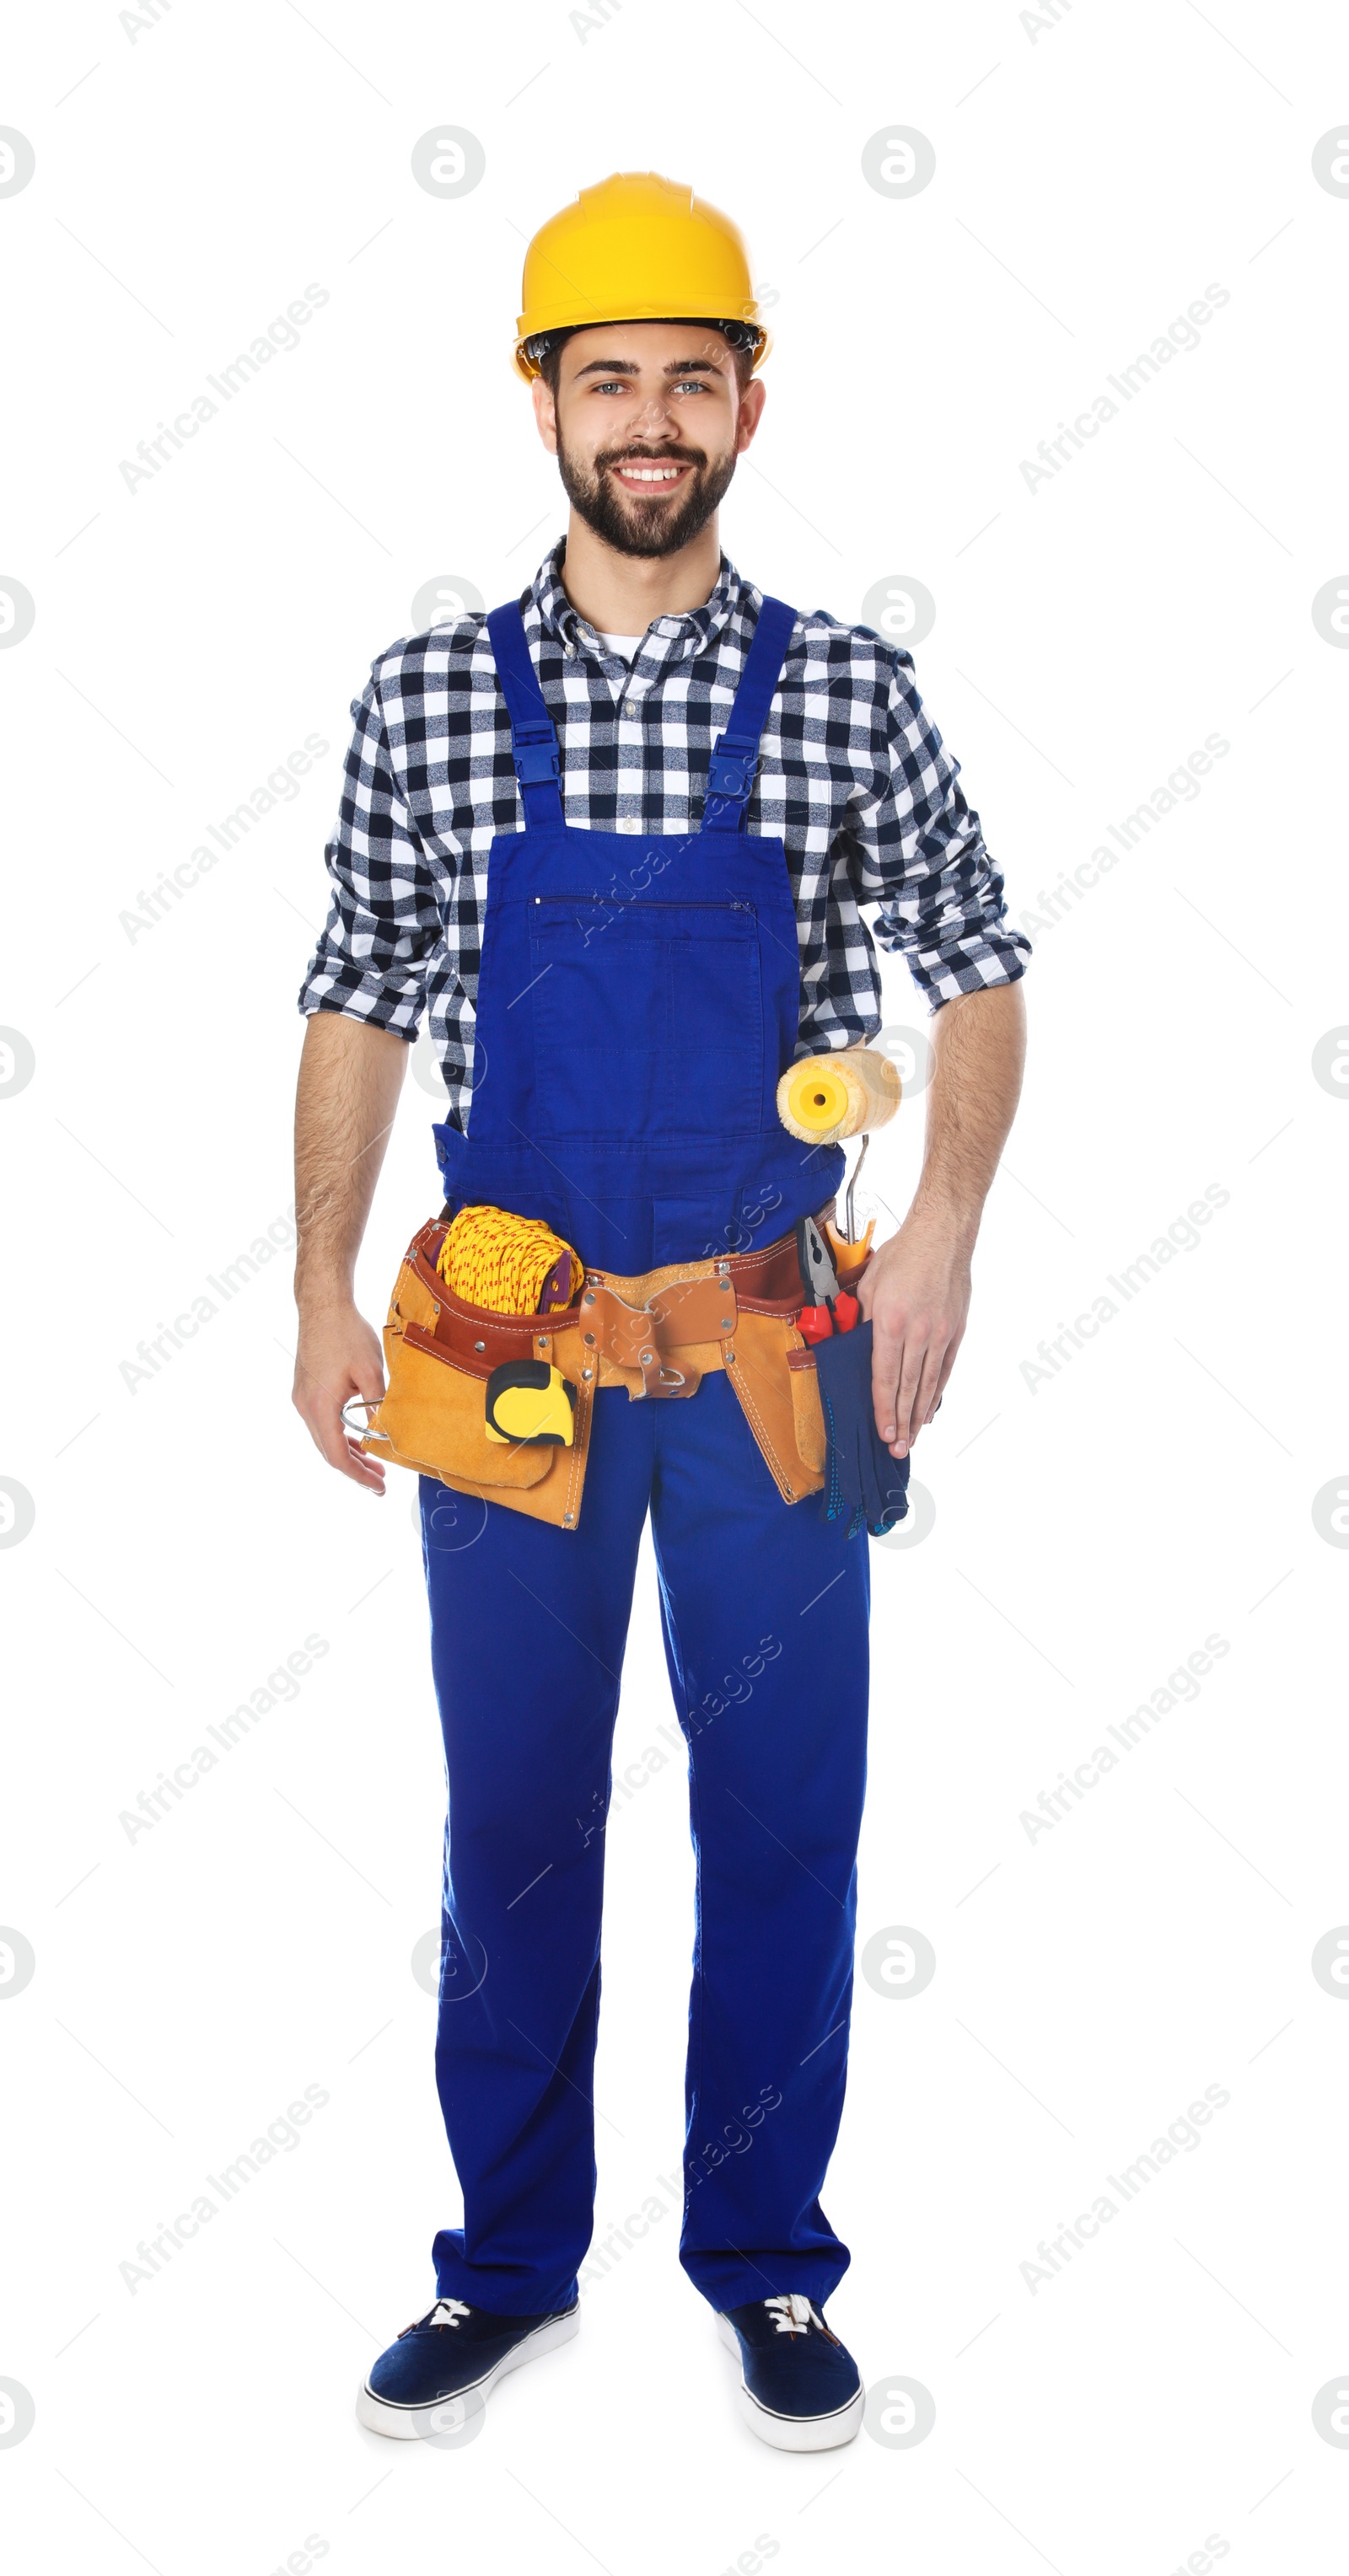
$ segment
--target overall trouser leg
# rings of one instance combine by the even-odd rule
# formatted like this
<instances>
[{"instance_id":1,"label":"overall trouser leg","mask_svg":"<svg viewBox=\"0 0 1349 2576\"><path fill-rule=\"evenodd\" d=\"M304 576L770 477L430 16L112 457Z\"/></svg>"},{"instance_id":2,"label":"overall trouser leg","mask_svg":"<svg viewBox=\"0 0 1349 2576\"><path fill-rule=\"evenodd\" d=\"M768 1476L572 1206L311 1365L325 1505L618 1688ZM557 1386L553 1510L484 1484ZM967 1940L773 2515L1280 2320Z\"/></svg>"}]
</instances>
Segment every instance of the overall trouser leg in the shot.
<instances>
[{"instance_id":1,"label":"overall trouser leg","mask_svg":"<svg viewBox=\"0 0 1349 2576\"><path fill-rule=\"evenodd\" d=\"M423 1478L422 1511L434 1672L444 1738L448 1786L442 1968L436 2058L439 2095L464 2203L464 2225L435 2237L437 2292L504 2315L535 2315L567 2304L592 2231L595 2182L592 2094L600 1979L600 1923L610 1754L638 1549L650 1493L653 1406L606 1394L588 1462L583 1523L567 1535L505 1507L467 1499Z\"/></svg>"},{"instance_id":2,"label":"overall trouser leg","mask_svg":"<svg viewBox=\"0 0 1349 2576\"><path fill-rule=\"evenodd\" d=\"M671 1685L689 1748L698 1894L687 2082L686 2199L680 2259L695 2284L718 2309L792 2290L825 2300L850 2261L818 2201L842 2112L852 1980L856 1852L864 1796L869 1597L868 1545L821 1519L812 1499L785 1509L725 1374L706 1377L694 1400L657 1405L652 1512Z\"/></svg>"}]
</instances>

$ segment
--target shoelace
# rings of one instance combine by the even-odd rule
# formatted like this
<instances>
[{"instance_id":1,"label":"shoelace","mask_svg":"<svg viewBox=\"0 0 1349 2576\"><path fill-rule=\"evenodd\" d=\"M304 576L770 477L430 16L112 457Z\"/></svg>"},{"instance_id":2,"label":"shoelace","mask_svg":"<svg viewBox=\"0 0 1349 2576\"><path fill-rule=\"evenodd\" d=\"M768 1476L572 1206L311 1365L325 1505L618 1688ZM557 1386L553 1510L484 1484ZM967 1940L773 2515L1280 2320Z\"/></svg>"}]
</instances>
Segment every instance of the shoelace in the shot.
<instances>
[{"instance_id":1,"label":"shoelace","mask_svg":"<svg viewBox=\"0 0 1349 2576\"><path fill-rule=\"evenodd\" d=\"M784 2294L767 2299L763 2303L778 2333L794 2334L800 2332L808 2332L812 2324L835 2341L820 2315L808 2297L801 2294Z\"/></svg>"},{"instance_id":2,"label":"shoelace","mask_svg":"<svg viewBox=\"0 0 1349 2576\"><path fill-rule=\"evenodd\" d=\"M469 2304L448 2297L438 2299L428 2313L400 2333L398 2340L421 2328L432 2327L457 2327L461 2319L472 2313Z\"/></svg>"}]
</instances>

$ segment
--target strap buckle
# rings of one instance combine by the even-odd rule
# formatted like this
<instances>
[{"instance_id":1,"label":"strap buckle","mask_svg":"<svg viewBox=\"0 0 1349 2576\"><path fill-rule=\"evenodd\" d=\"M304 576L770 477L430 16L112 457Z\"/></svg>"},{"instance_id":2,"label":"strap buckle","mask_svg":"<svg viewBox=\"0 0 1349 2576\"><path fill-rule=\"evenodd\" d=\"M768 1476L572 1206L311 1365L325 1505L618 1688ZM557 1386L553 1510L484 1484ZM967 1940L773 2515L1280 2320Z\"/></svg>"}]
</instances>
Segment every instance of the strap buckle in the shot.
<instances>
[{"instance_id":1,"label":"strap buckle","mask_svg":"<svg viewBox=\"0 0 1349 2576\"><path fill-rule=\"evenodd\" d=\"M513 741L513 762L520 786L543 785L560 780L560 752L555 731L550 723L548 728L516 728Z\"/></svg>"},{"instance_id":2,"label":"strap buckle","mask_svg":"<svg viewBox=\"0 0 1349 2576\"><path fill-rule=\"evenodd\" d=\"M748 798L758 766L759 748L757 740L736 739L724 733L714 746L710 756L707 795L739 800Z\"/></svg>"}]
</instances>

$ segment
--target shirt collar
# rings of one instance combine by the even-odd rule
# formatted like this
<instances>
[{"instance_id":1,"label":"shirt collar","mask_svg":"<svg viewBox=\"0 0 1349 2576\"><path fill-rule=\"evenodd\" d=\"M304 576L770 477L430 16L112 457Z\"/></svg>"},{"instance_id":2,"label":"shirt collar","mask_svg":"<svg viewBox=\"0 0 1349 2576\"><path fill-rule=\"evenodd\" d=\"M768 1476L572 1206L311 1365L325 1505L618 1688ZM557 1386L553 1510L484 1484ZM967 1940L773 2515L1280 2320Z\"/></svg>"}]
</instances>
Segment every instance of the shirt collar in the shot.
<instances>
[{"instance_id":1,"label":"shirt collar","mask_svg":"<svg viewBox=\"0 0 1349 2576\"><path fill-rule=\"evenodd\" d=\"M723 553L717 582L708 600L694 611L661 617L654 622L665 644L666 659L672 661L695 657L718 638L733 617L758 604L757 596ZM535 577L526 610L527 624L536 622L542 635L574 650L584 649L586 641L595 631L569 601L560 575L567 541L563 537L545 557Z\"/></svg>"}]
</instances>

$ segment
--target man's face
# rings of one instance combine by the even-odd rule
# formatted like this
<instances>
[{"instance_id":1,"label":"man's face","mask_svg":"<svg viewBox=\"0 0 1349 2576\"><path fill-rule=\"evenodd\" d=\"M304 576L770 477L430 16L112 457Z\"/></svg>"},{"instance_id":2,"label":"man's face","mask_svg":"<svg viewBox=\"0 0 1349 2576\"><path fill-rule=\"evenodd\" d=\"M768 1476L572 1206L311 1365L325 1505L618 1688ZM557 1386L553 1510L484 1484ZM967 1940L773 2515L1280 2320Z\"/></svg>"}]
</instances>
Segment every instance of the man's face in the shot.
<instances>
[{"instance_id":1,"label":"man's face","mask_svg":"<svg viewBox=\"0 0 1349 2576\"><path fill-rule=\"evenodd\" d=\"M710 520L732 479L737 456L749 446L763 408L764 388L754 379L741 391L731 348L719 332L695 325L657 322L606 326L575 332L563 346L556 398L539 378L533 388L540 435L558 458L563 484L576 511L602 539L623 554L648 558L671 555L690 542Z\"/></svg>"}]
</instances>

